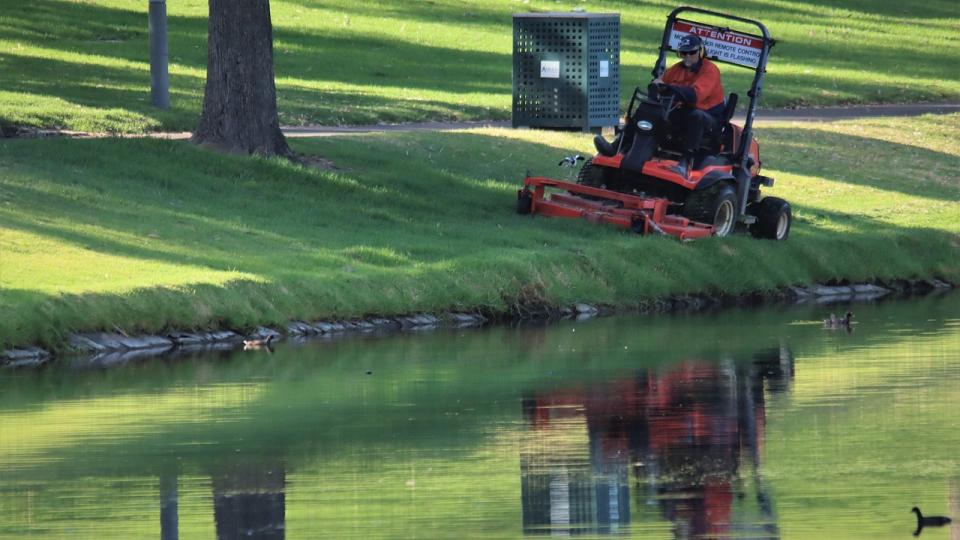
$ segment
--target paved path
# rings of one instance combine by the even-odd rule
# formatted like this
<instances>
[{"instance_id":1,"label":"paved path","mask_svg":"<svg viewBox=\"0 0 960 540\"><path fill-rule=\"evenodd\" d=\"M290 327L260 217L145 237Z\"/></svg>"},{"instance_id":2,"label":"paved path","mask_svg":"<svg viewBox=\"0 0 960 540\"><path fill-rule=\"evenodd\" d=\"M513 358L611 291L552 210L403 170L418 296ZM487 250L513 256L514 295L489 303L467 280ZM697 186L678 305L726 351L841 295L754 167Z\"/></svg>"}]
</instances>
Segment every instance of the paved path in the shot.
<instances>
[{"instance_id":1,"label":"paved path","mask_svg":"<svg viewBox=\"0 0 960 540\"><path fill-rule=\"evenodd\" d=\"M486 120L488 121L431 122L399 124L366 125L352 126L321 126L287 127L282 128L285 135L290 138L307 137L318 137L335 135L356 134L378 132L436 131L458 130L488 127L507 128L511 127L511 121Z\"/></svg>"},{"instance_id":2,"label":"paved path","mask_svg":"<svg viewBox=\"0 0 960 540\"><path fill-rule=\"evenodd\" d=\"M758 121L786 121L825 122L850 119L880 117L903 117L916 116L924 114L947 114L960 112L960 104L898 104L894 105L878 105L830 107L795 109L784 109L762 110L758 113ZM742 119L745 114L739 113L734 117Z\"/></svg>"},{"instance_id":3,"label":"paved path","mask_svg":"<svg viewBox=\"0 0 960 540\"><path fill-rule=\"evenodd\" d=\"M927 114L947 114L960 112L960 104L951 104L927 104L881 105L761 110L757 116L756 123L775 122L825 122L863 118L882 117L906 117ZM435 122L371 125L282 127L284 134L290 138L307 138L385 132L440 131L470 129L486 127L507 128L511 127L511 121L482 121ZM61 130L39 130L28 133L24 136L62 136L82 138L93 138L118 136L114 134L81 132ZM170 139L187 139L192 135L188 132L153 132L141 134L125 134L118 137L138 138L143 137ZM734 116L734 122L744 120L743 112Z\"/></svg>"},{"instance_id":4,"label":"paved path","mask_svg":"<svg viewBox=\"0 0 960 540\"><path fill-rule=\"evenodd\" d=\"M905 105L883 105L763 110L758 113L756 122L825 122L850 119L894 116L899 117L915 116L925 114L946 114L960 112L960 104L909 104ZM455 130L488 127L507 128L511 127L511 121L481 121L465 122L434 122L388 125L283 127L284 134L289 138L308 137L318 137L377 132L434 131ZM745 115L741 113L734 117L734 121L742 121Z\"/></svg>"}]
</instances>

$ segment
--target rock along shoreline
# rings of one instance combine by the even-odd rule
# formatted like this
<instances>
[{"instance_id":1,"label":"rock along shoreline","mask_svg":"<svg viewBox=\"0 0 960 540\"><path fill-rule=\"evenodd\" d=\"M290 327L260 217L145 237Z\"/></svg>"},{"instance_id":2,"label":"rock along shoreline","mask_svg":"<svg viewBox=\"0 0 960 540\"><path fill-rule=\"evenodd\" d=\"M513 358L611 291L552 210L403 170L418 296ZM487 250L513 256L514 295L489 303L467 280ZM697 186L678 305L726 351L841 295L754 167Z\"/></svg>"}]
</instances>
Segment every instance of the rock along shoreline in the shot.
<instances>
[{"instance_id":1,"label":"rock along shoreline","mask_svg":"<svg viewBox=\"0 0 960 540\"><path fill-rule=\"evenodd\" d=\"M438 315L416 314L393 317L375 317L347 320L291 321L283 328L259 327L248 333L232 330L197 332L175 331L162 335L129 336L121 331L77 333L68 339L66 349L58 354L39 347L13 348L0 353L0 368L25 368L41 366L57 359L67 357L93 366L112 366L148 358L178 356L207 351L226 351L243 349L246 342L282 339L334 339L363 335L426 331L444 328L467 328L531 320L585 319L622 313L659 313L703 311L708 309L755 305L774 302L787 303L809 303L826 305L844 302L872 301L886 298L921 295L954 289L956 285L939 279L925 280L902 280L857 284L845 283L786 287L771 291L739 295L711 294L682 295L665 298L643 300L632 306L615 308L610 306L578 303L567 306L555 306L535 301L514 305L503 312L449 312Z\"/></svg>"}]
</instances>

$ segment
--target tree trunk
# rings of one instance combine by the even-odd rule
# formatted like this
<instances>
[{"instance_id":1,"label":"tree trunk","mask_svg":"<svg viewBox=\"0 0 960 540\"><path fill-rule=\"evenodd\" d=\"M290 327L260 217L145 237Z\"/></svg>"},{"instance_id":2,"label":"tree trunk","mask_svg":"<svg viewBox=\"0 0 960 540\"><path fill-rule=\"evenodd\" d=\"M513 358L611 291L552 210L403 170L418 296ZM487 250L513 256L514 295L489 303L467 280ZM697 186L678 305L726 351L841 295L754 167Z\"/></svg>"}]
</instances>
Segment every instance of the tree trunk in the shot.
<instances>
[{"instance_id":1,"label":"tree trunk","mask_svg":"<svg viewBox=\"0 0 960 540\"><path fill-rule=\"evenodd\" d=\"M291 152L279 127L273 67L272 33L269 0L209 0L208 66L203 109L199 124L192 138L194 143L209 145L235 153L290 156Z\"/></svg>"}]
</instances>

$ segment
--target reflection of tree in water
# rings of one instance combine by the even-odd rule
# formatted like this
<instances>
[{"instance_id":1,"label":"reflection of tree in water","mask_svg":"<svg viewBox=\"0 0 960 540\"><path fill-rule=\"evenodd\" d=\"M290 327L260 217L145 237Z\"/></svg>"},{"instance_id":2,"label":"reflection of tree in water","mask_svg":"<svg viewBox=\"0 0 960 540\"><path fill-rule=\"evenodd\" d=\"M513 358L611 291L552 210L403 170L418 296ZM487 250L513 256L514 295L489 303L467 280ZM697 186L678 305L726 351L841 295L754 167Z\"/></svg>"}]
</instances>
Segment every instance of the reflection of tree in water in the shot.
<instances>
[{"instance_id":1,"label":"reflection of tree in water","mask_svg":"<svg viewBox=\"0 0 960 540\"><path fill-rule=\"evenodd\" d=\"M266 540L282 540L285 536L285 491L286 467L277 460L265 457L257 460L232 461L228 459L217 466L211 476L214 518L217 540L249 539ZM177 474L175 470L168 468L161 473L159 481L160 487L161 540L175 540L179 538Z\"/></svg>"},{"instance_id":2,"label":"reflection of tree in water","mask_svg":"<svg viewBox=\"0 0 960 540\"><path fill-rule=\"evenodd\" d=\"M178 480L176 471L168 468L161 472L159 480L160 494L160 506L161 540L179 540L178 503Z\"/></svg>"},{"instance_id":3,"label":"reflection of tree in water","mask_svg":"<svg viewBox=\"0 0 960 540\"><path fill-rule=\"evenodd\" d=\"M719 536L737 534L764 537L778 537L773 507L758 471L765 421L765 391L776 393L787 391L793 378L793 360L786 348L757 353L749 363L688 361L663 372L641 371L632 379L613 381L587 389L575 388L531 396L524 401L524 414L532 429L521 455L523 523L525 533L610 533L625 530L630 521L630 474L637 485L637 503L656 506L664 517L672 521L677 537ZM751 516L746 504L734 504L752 491L756 504Z\"/></svg>"},{"instance_id":4,"label":"reflection of tree in water","mask_svg":"<svg viewBox=\"0 0 960 540\"><path fill-rule=\"evenodd\" d=\"M212 475L212 483L214 503L214 514L218 540L246 539L277 540L283 539L285 534L285 470L283 466L265 458L262 462L256 462L228 464Z\"/></svg>"}]
</instances>

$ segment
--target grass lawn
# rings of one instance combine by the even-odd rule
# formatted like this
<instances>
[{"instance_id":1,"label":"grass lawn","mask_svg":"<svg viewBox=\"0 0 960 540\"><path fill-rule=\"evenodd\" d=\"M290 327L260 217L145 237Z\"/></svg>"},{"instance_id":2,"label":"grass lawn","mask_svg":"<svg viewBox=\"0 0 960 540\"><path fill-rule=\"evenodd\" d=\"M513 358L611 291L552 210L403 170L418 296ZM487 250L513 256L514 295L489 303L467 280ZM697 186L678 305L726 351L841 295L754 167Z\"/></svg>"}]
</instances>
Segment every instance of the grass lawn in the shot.
<instances>
[{"instance_id":1,"label":"grass lawn","mask_svg":"<svg viewBox=\"0 0 960 540\"><path fill-rule=\"evenodd\" d=\"M281 122L289 125L509 118L511 99L512 12L567 10L577 5L596 12L619 12L622 16L622 89L625 97L635 84L646 84L666 15L677 4L672 2L577 2L566 4L542 0L272 0L275 39L275 61ZM162 112L150 106L147 3L128 0L0 0L0 123L81 130L131 132L193 129L198 121L206 69L206 0L179 0L168 3L172 110ZM707 0L696 5L764 21L778 42L771 60L762 106L772 107L857 103L960 100L960 41L953 39L960 21L954 0L928 0L918 5L889 0L822 0L813 3L796 0ZM728 90L745 94L749 71L729 66L723 68Z\"/></svg>"},{"instance_id":2,"label":"grass lawn","mask_svg":"<svg viewBox=\"0 0 960 540\"><path fill-rule=\"evenodd\" d=\"M118 327L133 333L175 328L248 327L304 319L480 308L502 310L519 301L632 303L671 294L751 291L825 280L938 276L960 282L960 147L960 115L837 123L764 125L758 133L765 170L778 182L768 193L792 201L796 225L788 242L780 244L740 237L683 243L664 238L645 238L583 222L518 216L514 212L515 193L525 170L555 175L558 156L590 150L590 138L585 135L521 130L479 130L448 133L397 133L292 141L296 151L330 158L339 169L324 171L279 160L217 155L178 141L127 139L66 140L10 140L0 145L0 281L0 346L35 343L58 347L70 332Z\"/></svg>"}]
</instances>

